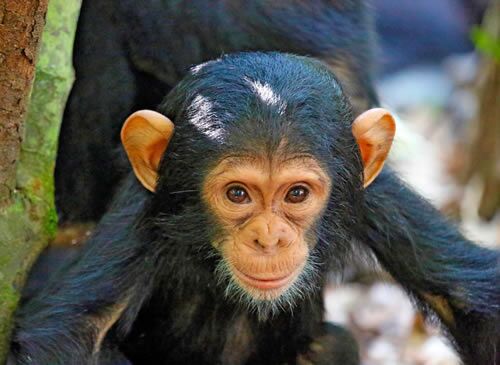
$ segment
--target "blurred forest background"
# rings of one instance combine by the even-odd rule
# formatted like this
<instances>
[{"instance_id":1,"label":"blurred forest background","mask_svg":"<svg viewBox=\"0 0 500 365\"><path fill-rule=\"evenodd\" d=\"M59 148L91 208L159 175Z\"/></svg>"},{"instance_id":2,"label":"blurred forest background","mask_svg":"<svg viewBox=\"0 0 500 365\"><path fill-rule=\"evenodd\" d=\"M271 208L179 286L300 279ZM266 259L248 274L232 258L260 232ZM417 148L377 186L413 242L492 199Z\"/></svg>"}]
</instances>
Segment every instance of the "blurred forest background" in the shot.
<instances>
[{"instance_id":1,"label":"blurred forest background","mask_svg":"<svg viewBox=\"0 0 500 365\"><path fill-rule=\"evenodd\" d=\"M376 84L383 106L395 112L399 117L397 134L391 160L406 181L434 203L443 213L460 222L467 236L479 243L492 247L500 246L500 0L373 0L379 46ZM79 0L0 1L0 133L0 364L7 347L11 316L16 306L29 269L48 243L52 252L50 259L45 256L37 263L26 292L42 284L56 264L81 246L93 228L92 224L72 225L57 229L53 195L53 173L58 132L66 98L72 82L71 59L72 45L80 4ZM368 268L346 272L343 285L333 282L326 293L327 319L347 325L360 341L363 365L459 365L458 359L435 325L423 321L403 292L386 277ZM36 77L31 91L36 64Z\"/></svg>"},{"instance_id":2,"label":"blurred forest background","mask_svg":"<svg viewBox=\"0 0 500 365\"><path fill-rule=\"evenodd\" d=\"M429 199L445 214L460 222L466 235L480 244L500 248L500 2L476 1L424 1L375 1L381 55L377 89L383 105L396 112L400 119L394 146L391 152L393 163L408 183ZM329 288L326 301L329 319L347 325L361 342L363 365L459 365L459 359L439 332L438 325L425 322L399 287L368 271L363 274L356 273L349 284Z\"/></svg>"}]
</instances>

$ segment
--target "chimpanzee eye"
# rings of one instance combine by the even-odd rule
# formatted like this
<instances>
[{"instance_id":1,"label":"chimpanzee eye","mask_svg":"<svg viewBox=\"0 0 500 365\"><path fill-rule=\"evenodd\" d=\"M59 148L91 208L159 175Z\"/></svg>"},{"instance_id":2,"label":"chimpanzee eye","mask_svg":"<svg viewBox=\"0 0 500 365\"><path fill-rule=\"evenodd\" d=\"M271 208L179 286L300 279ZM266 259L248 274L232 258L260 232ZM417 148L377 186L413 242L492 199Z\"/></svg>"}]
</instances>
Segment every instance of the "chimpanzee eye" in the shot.
<instances>
[{"instance_id":1,"label":"chimpanzee eye","mask_svg":"<svg viewBox=\"0 0 500 365\"><path fill-rule=\"evenodd\" d=\"M251 201L249 196L247 192L243 187L239 186L231 186L226 193L227 198L232 202L238 204L243 204L248 203Z\"/></svg>"},{"instance_id":2,"label":"chimpanzee eye","mask_svg":"<svg viewBox=\"0 0 500 365\"><path fill-rule=\"evenodd\" d=\"M288 192L285 198L285 201L289 203L300 203L304 201L307 197L309 195L309 191L306 187L299 185L291 188Z\"/></svg>"}]
</instances>

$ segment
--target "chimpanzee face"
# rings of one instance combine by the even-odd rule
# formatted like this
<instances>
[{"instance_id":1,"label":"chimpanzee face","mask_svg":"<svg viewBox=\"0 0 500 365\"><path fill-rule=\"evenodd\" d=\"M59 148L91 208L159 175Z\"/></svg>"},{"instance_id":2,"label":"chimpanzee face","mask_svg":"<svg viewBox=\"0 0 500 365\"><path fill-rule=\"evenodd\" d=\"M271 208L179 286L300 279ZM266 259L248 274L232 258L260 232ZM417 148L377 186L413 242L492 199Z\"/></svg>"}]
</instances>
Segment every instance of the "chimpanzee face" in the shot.
<instances>
[{"instance_id":1,"label":"chimpanzee face","mask_svg":"<svg viewBox=\"0 0 500 365\"><path fill-rule=\"evenodd\" d=\"M222 235L212 243L221 254L222 258L218 268L218 274L229 279L229 286L225 294L241 296L258 305L266 301L278 306L284 306L283 301L290 301L303 289L305 276L313 274L310 252L316 241L313 227L329 199L330 180L327 174L313 157L303 155L291 156L278 153L271 159L261 156L242 156L223 159L210 173L205 180L203 195L207 205L222 227Z\"/></svg>"}]
</instances>

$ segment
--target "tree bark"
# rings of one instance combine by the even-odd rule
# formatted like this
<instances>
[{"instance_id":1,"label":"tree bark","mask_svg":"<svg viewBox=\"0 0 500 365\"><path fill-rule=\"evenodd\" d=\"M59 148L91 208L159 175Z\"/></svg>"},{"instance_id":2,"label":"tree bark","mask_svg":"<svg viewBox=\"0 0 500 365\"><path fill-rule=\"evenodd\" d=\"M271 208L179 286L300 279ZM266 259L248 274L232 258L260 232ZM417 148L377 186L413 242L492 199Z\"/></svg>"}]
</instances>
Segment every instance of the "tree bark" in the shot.
<instances>
[{"instance_id":1,"label":"tree bark","mask_svg":"<svg viewBox=\"0 0 500 365\"><path fill-rule=\"evenodd\" d=\"M19 300L21 289L29 269L41 250L45 247L55 232L57 220L54 206L53 187L53 173L58 132L66 99L73 79L72 66L72 47L78 14L81 0L51 0L47 8L47 0L0 0L0 365L4 362L7 354L13 313ZM35 64L40 35L42 40L36 68L36 78L28 108L28 101L35 71ZM47 22L44 30L45 14Z\"/></svg>"},{"instance_id":2,"label":"tree bark","mask_svg":"<svg viewBox=\"0 0 500 365\"><path fill-rule=\"evenodd\" d=\"M482 48L482 63L479 74L478 87L479 110L477 120L473 125L473 129L469 143L469 163L463 178L466 184L472 177L476 177L483 183L483 189L478 209L479 216L487 220L492 219L500 209L500 86L500 0L493 0L487 9L481 30L492 42Z\"/></svg>"},{"instance_id":3,"label":"tree bark","mask_svg":"<svg viewBox=\"0 0 500 365\"><path fill-rule=\"evenodd\" d=\"M0 118L1 122L0 127L0 206L6 206L12 197L15 186L15 170L19 156L22 137L22 125L24 120L28 98L35 72L35 60L42 31L44 26L48 0L30 0L26 1L10 0L2 0L0 4L0 96Z\"/></svg>"}]
</instances>

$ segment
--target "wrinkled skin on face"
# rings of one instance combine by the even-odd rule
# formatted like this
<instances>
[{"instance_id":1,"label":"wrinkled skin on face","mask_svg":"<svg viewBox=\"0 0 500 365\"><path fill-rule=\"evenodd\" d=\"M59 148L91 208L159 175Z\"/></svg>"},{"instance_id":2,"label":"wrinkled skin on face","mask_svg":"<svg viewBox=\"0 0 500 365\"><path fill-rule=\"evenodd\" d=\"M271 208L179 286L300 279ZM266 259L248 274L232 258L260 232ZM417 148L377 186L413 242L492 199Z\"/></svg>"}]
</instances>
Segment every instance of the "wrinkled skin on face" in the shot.
<instances>
[{"instance_id":1,"label":"wrinkled skin on face","mask_svg":"<svg viewBox=\"0 0 500 365\"><path fill-rule=\"evenodd\" d=\"M207 177L203 191L204 199L221 225L225 239L214 244L221 254L234 281L252 297L256 300L274 300L280 296L295 283L307 264L309 253L315 243L313 228L315 222L328 202L331 179L312 156L297 156L279 156L271 160L255 156L233 157L223 159Z\"/></svg>"}]
</instances>

